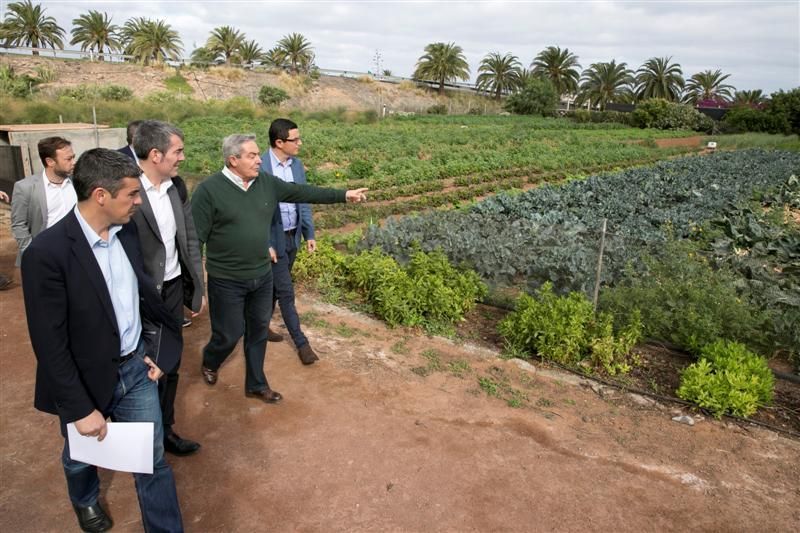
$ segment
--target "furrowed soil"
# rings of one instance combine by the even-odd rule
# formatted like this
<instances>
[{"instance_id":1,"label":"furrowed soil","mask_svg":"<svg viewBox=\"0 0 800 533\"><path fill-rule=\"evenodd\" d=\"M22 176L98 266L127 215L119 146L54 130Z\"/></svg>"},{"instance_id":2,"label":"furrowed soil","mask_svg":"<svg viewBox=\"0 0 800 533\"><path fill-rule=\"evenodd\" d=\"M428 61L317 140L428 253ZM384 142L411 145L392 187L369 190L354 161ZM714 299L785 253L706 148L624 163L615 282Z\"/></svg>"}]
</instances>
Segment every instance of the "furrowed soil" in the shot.
<instances>
[{"instance_id":1,"label":"furrowed soil","mask_svg":"<svg viewBox=\"0 0 800 533\"><path fill-rule=\"evenodd\" d=\"M218 385L209 388L200 377L201 350L210 335L207 313L186 330L175 430L203 444L198 454L180 459L170 455L187 532L307 531L796 531L800 516L800 442L769 430L711 420L691 411L602 387L582 378L518 360L500 359L498 351L477 345L495 343L492 331L478 324L462 328L475 338L471 343L459 343L402 329L392 330L366 316L323 303L305 292L297 299L305 330L321 361L303 367L289 341L269 344L266 369L271 385L285 396L282 404L267 405L243 395L243 355L239 346L221 369ZM0 530L10 532L79 531L69 503L60 462L61 439L56 418L32 408L36 360L30 347L18 271L14 271L15 245L9 234L8 206L0 206L0 273L13 273L17 282L0 297ZM115 531L142 531L131 475L105 471L102 475L102 496L115 522ZM692 417L693 427L670 420L678 413ZM285 334L279 317L272 323Z\"/></svg>"}]
</instances>

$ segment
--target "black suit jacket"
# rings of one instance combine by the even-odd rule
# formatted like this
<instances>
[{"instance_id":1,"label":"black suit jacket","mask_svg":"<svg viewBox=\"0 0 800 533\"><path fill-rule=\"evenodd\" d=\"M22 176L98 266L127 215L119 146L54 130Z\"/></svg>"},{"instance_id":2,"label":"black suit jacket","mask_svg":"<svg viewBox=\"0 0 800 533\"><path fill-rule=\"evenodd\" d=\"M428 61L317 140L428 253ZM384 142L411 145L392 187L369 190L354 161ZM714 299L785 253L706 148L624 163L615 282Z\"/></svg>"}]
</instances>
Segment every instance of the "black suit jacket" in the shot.
<instances>
[{"instance_id":1,"label":"black suit jacket","mask_svg":"<svg viewBox=\"0 0 800 533\"><path fill-rule=\"evenodd\" d=\"M122 153L133 159L134 162L137 162L138 160L135 154L129 145L127 145L118 149L117 150L117 151Z\"/></svg>"},{"instance_id":2,"label":"black suit jacket","mask_svg":"<svg viewBox=\"0 0 800 533\"><path fill-rule=\"evenodd\" d=\"M27 319L32 345L38 362L34 404L37 409L59 415L62 425L81 419L96 409L105 413L117 382L120 351L120 336L111 299L101 270L73 211L58 223L37 235L24 254L21 269ZM117 233L138 280L143 331L148 353L162 369L174 366L175 354L179 354L182 343L179 323L164 307L152 281L144 273L135 224L128 223ZM159 346L162 356L159 360Z\"/></svg>"}]
</instances>

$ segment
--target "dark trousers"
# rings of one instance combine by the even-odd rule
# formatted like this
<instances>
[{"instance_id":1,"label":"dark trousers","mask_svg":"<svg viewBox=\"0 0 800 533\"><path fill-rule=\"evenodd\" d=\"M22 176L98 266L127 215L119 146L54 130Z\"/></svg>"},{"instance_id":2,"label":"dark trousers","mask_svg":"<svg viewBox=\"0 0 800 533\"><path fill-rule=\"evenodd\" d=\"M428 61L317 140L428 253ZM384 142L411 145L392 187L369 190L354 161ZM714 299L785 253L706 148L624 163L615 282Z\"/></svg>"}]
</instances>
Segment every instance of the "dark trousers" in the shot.
<instances>
[{"instance_id":1,"label":"dark trousers","mask_svg":"<svg viewBox=\"0 0 800 533\"><path fill-rule=\"evenodd\" d=\"M297 249L295 245L294 237L287 234L286 238L287 248L286 252L278 257L278 261L272 265L273 277L273 291L272 308L273 314L276 302L280 304L281 315L297 349L309 342L300 327L300 322L295 303L295 296L291 271L297 255Z\"/></svg>"},{"instance_id":2,"label":"dark trousers","mask_svg":"<svg viewBox=\"0 0 800 533\"><path fill-rule=\"evenodd\" d=\"M145 532L173 532L184 531L172 470L164 458L163 435L157 385L146 376L150 367L143 362L144 351L140 344L139 353L119 367L118 382L113 394L111 403L103 414L118 422L154 422L153 465L153 474L133 474ZM73 504L83 507L93 505L97 502L99 494L99 480L96 467L70 458L68 440L65 440L62 458L70 498Z\"/></svg>"},{"instance_id":3,"label":"dark trousers","mask_svg":"<svg viewBox=\"0 0 800 533\"><path fill-rule=\"evenodd\" d=\"M167 372L165 368L165 375L157 382L165 436L172 432L172 426L175 422L174 411L174 404L179 380L180 354L178 354L178 361L173 369ZM166 282L162 285L161 296L166 308L181 322L183 318L183 284L181 276Z\"/></svg>"},{"instance_id":4,"label":"dark trousers","mask_svg":"<svg viewBox=\"0 0 800 533\"><path fill-rule=\"evenodd\" d=\"M210 341L203 350L203 365L212 370L217 370L234 349L240 338L244 335L244 352L246 364L245 390L253 392L267 390L269 386L263 368L266 353L268 329L272 308L273 277L271 271L262 277L248 280L234 280L218 278L209 276L207 284L209 309L212 333Z\"/></svg>"}]
</instances>

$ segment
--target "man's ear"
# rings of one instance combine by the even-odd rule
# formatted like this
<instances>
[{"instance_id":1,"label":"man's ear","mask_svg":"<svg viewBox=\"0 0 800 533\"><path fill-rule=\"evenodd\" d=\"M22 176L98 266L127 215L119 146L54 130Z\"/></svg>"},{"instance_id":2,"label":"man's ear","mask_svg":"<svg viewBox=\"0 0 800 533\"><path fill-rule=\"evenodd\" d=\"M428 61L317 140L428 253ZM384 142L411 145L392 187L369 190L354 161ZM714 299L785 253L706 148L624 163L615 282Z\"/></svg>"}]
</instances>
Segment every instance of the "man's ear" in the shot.
<instances>
[{"instance_id":1,"label":"man's ear","mask_svg":"<svg viewBox=\"0 0 800 533\"><path fill-rule=\"evenodd\" d=\"M90 197L94 202L102 207L110 196L107 190L100 187L97 187L91 192Z\"/></svg>"}]
</instances>

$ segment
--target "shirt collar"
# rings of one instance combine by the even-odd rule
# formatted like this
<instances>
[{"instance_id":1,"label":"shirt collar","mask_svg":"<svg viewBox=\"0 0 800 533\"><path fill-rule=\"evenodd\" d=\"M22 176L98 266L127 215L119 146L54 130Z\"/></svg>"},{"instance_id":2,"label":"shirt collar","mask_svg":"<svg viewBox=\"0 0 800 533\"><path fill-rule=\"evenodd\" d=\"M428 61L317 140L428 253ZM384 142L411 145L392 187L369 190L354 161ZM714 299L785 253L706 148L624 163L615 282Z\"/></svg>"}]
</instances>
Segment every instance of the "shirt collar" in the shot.
<instances>
[{"instance_id":1,"label":"shirt collar","mask_svg":"<svg viewBox=\"0 0 800 533\"><path fill-rule=\"evenodd\" d=\"M80 212L77 205L72 209L90 246L93 248L99 243L106 243L94 230L84 218ZM114 239L117 233L121 230L122 226L120 225L111 225L109 228L109 238L107 242L111 243Z\"/></svg>"},{"instance_id":2,"label":"shirt collar","mask_svg":"<svg viewBox=\"0 0 800 533\"><path fill-rule=\"evenodd\" d=\"M248 190L247 189L244 184L244 180L240 177L234 173L226 166L222 169L223 176L224 175L235 184L240 188L244 190ZM250 185L252 185L253 181L258 178L254 178L253 180L250 180Z\"/></svg>"},{"instance_id":3,"label":"shirt collar","mask_svg":"<svg viewBox=\"0 0 800 533\"><path fill-rule=\"evenodd\" d=\"M156 190L155 186L152 183L147 177L143 171L139 178L145 191ZM171 178L164 181L162 181L160 190L158 192L164 193L172 184Z\"/></svg>"},{"instance_id":4,"label":"shirt collar","mask_svg":"<svg viewBox=\"0 0 800 533\"><path fill-rule=\"evenodd\" d=\"M277 166L289 167L293 163L293 158L289 157L283 162L280 161L274 153L272 148L270 148L269 153L272 167Z\"/></svg>"},{"instance_id":5,"label":"shirt collar","mask_svg":"<svg viewBox=\"0 0 800 533\"><path fill-rule=\"evenodd\" d=\"M45 187L63 188L62 187L71 183L71 177L65 177L61 184L55 184L50 181L46 173L46 170L43 170L42 175L44 182Z\"/></svg>"}]
</instances>

